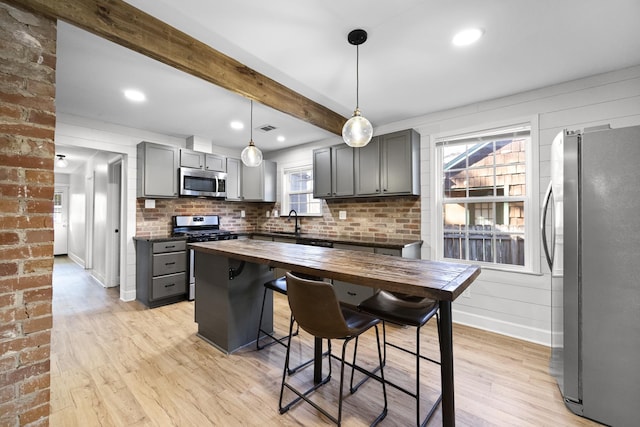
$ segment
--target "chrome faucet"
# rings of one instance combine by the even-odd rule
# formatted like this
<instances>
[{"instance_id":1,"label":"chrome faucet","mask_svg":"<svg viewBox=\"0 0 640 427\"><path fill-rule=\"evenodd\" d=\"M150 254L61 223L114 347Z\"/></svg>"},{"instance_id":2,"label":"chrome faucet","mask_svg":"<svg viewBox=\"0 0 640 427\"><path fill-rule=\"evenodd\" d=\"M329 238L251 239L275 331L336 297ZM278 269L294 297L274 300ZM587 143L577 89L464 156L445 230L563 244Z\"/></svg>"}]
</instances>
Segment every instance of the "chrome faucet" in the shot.
<instances>
[{"instance_id":1,"label":"chrome faucet","mask_svg":"<svg viewBox=\"0 0 640 427\"><path fill-rule=\"evenodd\" d=\"M293 209L289 211L287 222L288 221L290 221L292 213L295 215L295 224L294 231L296 235L300 233L300 227L298 221L298 217L297 212Z\"/></svg>"}]
</instances>

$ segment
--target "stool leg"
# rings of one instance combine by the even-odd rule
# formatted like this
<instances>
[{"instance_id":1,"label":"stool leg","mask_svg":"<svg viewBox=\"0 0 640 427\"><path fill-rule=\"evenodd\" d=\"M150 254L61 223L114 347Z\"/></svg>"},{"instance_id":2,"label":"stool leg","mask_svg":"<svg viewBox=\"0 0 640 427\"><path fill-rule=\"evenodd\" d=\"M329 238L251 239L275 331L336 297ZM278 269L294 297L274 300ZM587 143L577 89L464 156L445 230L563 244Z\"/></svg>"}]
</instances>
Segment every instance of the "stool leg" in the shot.
<instances>
[{"instance_id":1,"label":"stool leg","mask_svg":"<svg viewBox=\"0 0 640 427\"><path fill-rule=\"evenodd\" d=\"M257 350L261 350L265 346L260 346L259 341L260 343L260 334L262 330L262 322L263 318L266 295L268 289L265 286L264 290L262 304L261 311L258 324L256 342L256 346Z\"/></svg>"}]
</instances>

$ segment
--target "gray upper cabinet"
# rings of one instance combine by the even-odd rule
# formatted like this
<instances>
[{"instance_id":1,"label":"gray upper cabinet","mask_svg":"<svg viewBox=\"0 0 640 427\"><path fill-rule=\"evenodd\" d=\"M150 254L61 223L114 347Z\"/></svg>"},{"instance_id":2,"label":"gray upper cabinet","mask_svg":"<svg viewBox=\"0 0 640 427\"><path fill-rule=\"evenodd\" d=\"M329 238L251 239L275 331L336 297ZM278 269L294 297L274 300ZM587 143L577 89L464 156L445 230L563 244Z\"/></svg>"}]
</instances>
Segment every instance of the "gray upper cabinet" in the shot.
<instances>
[{"instance_id":1,"label":"gray upper cabinet","mask_svg":"<svg viewBox=\"0 0 640 427\"><path fill-rule=\"evenodd\" d=\"M367 146L355 150L355 172L356 194L360 196L387 195L420 195L420 138L418 133L410 129L375 137Z\"/></svg>"},{"instance_id":2,"label":"gray upper cabinet","mask_svg":"<svg viewBox=\"0 0 640 427\"><path fill-rule=\"evenodd\" d=\"M241 160L236 158L226 158L226 165L227 172L226 183L226 200L235 201L242 200L242 188L241 184L242 166Z\"/></svg>"},{"instance_id":3,"label":"gray upper cabinet","mask_svg":"<svg viewBox=\"0 0 640 427\"><path fill-rule=\"evenodd\" d=\"M272 161L264 160L258 167L247 167L242 164L242 181L241 185L242 191L242 199L245 201L276 202L276 163Z\"/></svg>"},{"instance_id":4,"label":"gray upper cabinet","mask_svg":"<svg viewBox=\"0 0 640 427\"><path fill-rule=\"evenodd\" d=\"M354 195L354 149L344 144L313 150L314 188L314 198L342 198Z\"/></svg>"},{"instance_id":5,"label":"gray upper cabinet","mask_svg":"<svg viewBox=\"0 0 640 427\"><path fill-rule=\"evenodd\" d=\"M185 149L180 149L180 167L187 167L213 171L226 172L226 157L215 154L212 154Z\"/></svg>"},{"instance_id":6,"label":"gray upper cabinet","mask_svg":"<svg viewBox=\"0 0 640 427\"><path fill-rule=\"evenodd\" d=\"M137 197L160 198L173 198L178 197L178 183L179 149L176 147L148 142L142 142L137 145Z\"/></svg>"}]
</instances>

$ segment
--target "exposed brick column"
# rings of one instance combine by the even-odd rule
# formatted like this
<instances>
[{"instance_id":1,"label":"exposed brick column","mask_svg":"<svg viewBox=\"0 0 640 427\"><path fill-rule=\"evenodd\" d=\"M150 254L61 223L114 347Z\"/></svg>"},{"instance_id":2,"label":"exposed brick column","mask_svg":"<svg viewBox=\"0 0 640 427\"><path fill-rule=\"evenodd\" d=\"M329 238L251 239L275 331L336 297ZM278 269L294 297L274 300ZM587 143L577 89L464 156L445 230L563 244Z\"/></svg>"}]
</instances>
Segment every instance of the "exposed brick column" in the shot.
<instances>
[{"instance_id":1,"label":"exposed brick column","mask_svg":"<svg viewBox=\"0 0 640 427\"><path fill-rule=\"evenodd\" d=\"M49 409L50 361L53 248L53 209L54 164L56 22L16 9L0 1L0 426L35 426L48 425Z\"/></svg>"}]
</instances>

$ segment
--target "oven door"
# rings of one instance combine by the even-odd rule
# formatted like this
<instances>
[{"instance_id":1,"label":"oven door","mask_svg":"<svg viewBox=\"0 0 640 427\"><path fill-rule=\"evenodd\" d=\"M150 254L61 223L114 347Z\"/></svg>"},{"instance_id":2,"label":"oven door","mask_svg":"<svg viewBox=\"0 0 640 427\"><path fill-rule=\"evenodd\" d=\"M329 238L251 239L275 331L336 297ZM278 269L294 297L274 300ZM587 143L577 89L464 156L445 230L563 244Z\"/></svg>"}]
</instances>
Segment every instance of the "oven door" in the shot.
<instances>
[{"instance_id":1,"label":"oven door","mask_svg":"<svg viewBox=\"0 0 640 427\"><path fill-rule=\"evenodd\" d=\"M226 173L188 168L180 167L180 196L209 197L226 197Z\"/></svg>"}]
</instances>

